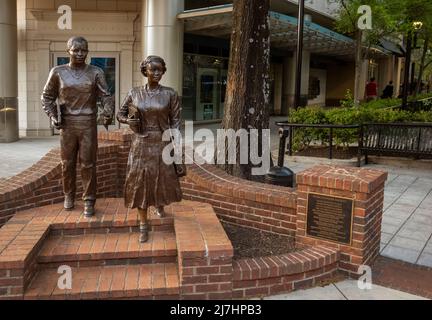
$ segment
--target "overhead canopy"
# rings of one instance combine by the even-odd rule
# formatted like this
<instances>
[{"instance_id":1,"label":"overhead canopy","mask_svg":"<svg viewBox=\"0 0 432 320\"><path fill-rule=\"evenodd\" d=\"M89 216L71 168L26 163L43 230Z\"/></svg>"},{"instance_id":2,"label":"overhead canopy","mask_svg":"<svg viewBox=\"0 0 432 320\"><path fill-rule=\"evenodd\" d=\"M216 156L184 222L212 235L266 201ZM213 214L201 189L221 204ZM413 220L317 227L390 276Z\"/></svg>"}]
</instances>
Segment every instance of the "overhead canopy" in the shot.
<instances>
[{"instance_id":1,"label":"overhead canopy","mask_svg":"<svg viewBox=\"0 0 432 320\"><path fill-rule=\"evenodd\" d=\"M233 4L184 11L176 17L185 22L185 32L189 33L229 39L231 33ZM350 38L310 21L305 21L304 36L304 49L316 54L336 56L352 56L355 51L355 42ZM271 11L269 14L270 18L270 38L272 47L290 50L295 50L297 42L297 18ZM375 48L375 54L382 55L387 55L388 51L381 48Z\"/></svg>"},{"instance_id":2,"label":"overhead canopy","mask_svg":"<svg viewBox=\"0 0 432 320\"><path fill-rule=\"evenodd\" d=\"M398 45L390 41L383 39L381 39L380 42L382 47L386 50L391 52L395 55L401 57L403 57L405 54L403 49Z\"/></svg>"}]
</instances>

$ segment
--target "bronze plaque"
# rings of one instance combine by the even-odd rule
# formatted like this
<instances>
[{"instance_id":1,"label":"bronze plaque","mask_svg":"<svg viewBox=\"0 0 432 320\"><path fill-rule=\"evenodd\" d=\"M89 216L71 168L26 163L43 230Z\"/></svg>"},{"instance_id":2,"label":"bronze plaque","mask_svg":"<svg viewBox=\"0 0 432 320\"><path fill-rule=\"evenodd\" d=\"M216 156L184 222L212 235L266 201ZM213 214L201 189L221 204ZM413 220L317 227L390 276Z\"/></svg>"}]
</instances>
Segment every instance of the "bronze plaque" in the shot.
<instances>
[{"instance_id":1,"label":"bronze plaque","mask_svg":"<svg viewBox=\"0 0 432 320\"><path fill-rule=\"evenodd\" d=\"M319 238L345 244L351 244L352 233L353 199L351 199L308 193L307 212L307 225L306 232L308 236Z\"/></svg>"}]
</instances>

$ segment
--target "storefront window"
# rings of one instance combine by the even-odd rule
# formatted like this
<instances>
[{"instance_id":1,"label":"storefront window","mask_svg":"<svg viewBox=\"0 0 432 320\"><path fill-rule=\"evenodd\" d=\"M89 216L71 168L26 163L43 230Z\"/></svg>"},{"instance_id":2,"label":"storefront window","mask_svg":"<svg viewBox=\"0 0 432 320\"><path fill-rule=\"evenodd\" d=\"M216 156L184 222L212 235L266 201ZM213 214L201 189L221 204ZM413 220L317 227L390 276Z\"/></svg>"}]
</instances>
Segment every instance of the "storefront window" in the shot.
<instances>
[{"instance_id":1,"label":"storefront window","mask_svg":"<svg viewBox=\"0 0 432 320\"><path fill-rule=\"evenodd\" d=\"M222 119L223 115L227 81L228 59L219 57L191 54L184 54L183 103L183 118L187 120L194 120L198 121Z\"/></svg>"}]
</instances>

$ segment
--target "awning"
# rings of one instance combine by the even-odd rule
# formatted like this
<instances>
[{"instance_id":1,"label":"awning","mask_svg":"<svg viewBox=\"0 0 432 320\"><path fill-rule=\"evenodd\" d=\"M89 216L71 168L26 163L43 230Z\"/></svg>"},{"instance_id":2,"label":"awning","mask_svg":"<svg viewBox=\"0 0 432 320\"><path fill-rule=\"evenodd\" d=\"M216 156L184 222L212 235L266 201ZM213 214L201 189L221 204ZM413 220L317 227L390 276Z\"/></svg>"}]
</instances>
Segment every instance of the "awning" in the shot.
<instances>
[{"instance_id":1,"label":"awning","mask_svg":"<svg viewBox=\"0 0 432 320\"><path fill-rule=\"evenodd\" d=\"M178 19L183 20L185 24L185 32L195 34L229 39L232 27L232 18L233 4L209 7L192 10L187 10L177 15ZM355 49L355 43L353 39L324 27L314 22L305 21L304 36L304 49L316 54L332 56L347 56L354 57ZM293 51L296 49L297 41L297 18L271 11L269 14L270 18L270 38L272 47L282 49ZM376 46L373 51L374 56L388 56L390 51Z\"/></svg>"},{"instance_id":2,"label":"awning","mask_svg":"<svg viewBox=\"0 0 432 320\"><path fill-rule=\"evenodd\" d=\"M392 53L397 56L402 57L405 55L404 51L401 46L385 39L381 39L380 42L381 46L386 50Z\"/></svg>"},{"instance_id":3,"label":"awning","mask_svg":"<svg viewBox=\"0 0 432 320\"><path fill-rule=\"evenodd\" d=\"M185 21L185 32L202 35L224 38L229 38L231 33L233 4L184 11L178 15L178 19ZM354 52L355 43L352 39L312 22L305 21L304 38L304 49L316 53L332 55L348 55ZM295 51L297 34L297 18L270 11L270 27L271 45L276 48L282 48Z\"/></svg>"}]
</instances>

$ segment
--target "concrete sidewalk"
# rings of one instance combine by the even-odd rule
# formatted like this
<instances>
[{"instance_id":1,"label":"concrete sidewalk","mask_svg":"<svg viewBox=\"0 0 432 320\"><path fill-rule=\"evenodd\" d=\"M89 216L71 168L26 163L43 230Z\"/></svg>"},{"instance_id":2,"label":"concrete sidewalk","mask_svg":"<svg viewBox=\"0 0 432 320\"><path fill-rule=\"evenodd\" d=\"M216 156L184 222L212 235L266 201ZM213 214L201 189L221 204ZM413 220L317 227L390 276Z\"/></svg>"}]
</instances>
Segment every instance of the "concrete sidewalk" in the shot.
<instances>
[{"instance_id":1,"label":"concrete sidewalk","mask_svg":"<svg viewBox=\"0 0 432 320\"><path fill-rule=\"evenodd\" d=\"M316 287L309 289L295 291L291 293L266 297L262 300L429 300L425 298L400 291L372 284L372 288L370 290L366 289L359 289L356 280L347 280L320 287Z\"/></svg>"}]
</instances>

